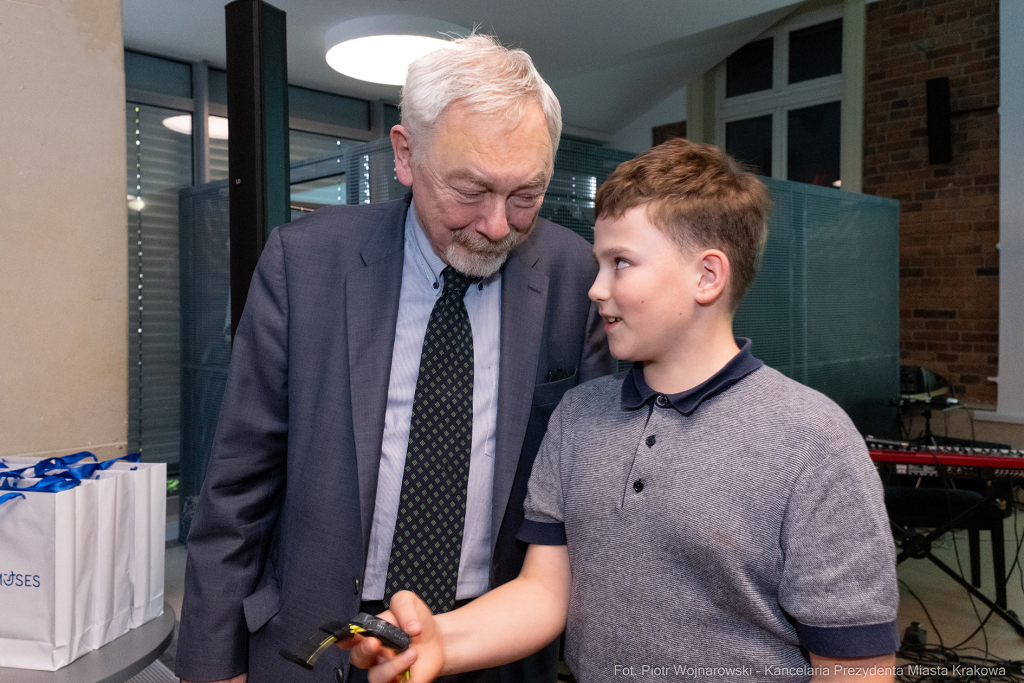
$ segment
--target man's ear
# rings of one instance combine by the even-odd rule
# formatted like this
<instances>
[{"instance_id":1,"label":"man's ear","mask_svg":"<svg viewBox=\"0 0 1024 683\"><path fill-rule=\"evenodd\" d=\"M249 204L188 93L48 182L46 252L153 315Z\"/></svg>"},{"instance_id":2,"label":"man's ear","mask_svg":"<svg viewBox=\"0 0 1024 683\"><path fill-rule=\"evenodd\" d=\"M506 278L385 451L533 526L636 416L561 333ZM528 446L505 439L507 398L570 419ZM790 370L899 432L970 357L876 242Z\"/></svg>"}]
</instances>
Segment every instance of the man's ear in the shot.
<instances>
[{"instance_id":1,"label":"man's ear","mask_svg":"<svg viewBox=\"0 0 1024 683\"><path fill-rule=\"evenodd\" d=\"M391 129L390 137L394 153L395 161L396 176L401 183L407 187L411 187L413 183L412 174L412 154L408 132L402 125L396 125Z\"/></svg>"},{"instance_id":2,"label":"man's ear","mask_svg":"<svg viewBox=\"0 0 1024 683\"><path fill-rule=\"evenodd\" d=\"M722 251L715 249L708 249L699 255L701 271L701 277L695 298L696 302L701 305L711 305L723 297L727 297L730 278L730 264L727 256Z\"/></svg>"}]
</instances>

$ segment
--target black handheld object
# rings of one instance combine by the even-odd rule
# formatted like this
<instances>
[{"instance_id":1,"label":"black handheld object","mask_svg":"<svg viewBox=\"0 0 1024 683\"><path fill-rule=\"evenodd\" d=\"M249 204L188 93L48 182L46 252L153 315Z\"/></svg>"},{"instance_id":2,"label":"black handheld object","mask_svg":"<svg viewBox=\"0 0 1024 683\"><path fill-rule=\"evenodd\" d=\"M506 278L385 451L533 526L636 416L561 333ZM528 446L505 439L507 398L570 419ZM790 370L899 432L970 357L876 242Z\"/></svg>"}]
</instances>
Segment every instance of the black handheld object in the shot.
<instances>
[{"instance_id":1,"label":"black handheld object","mask_svg":"<svg viewBox=\"0 0 1024 683\"><path fill-rule=\"evenodd\" d=\"M312 670L315 663L326 650L337 642L356 634L377 638L385 647L401 652L409 648L411 638L405 631L377 617L361 612L347 622L333 621L323 625L302 645L294 651L281 650L280 654L285 658L298 664L308 670Z\"/></svg>"}]
</instances>

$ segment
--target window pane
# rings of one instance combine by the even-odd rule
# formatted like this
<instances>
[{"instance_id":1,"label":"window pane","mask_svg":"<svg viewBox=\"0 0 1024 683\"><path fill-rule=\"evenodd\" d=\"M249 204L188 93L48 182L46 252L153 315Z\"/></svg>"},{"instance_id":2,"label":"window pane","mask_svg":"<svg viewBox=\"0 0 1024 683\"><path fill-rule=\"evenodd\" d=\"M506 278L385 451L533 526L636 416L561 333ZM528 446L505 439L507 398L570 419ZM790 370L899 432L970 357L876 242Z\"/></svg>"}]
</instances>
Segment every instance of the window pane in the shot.
<instances>
[{"instance_id":1,"label":"window pane","mask_svg":"<svg viewBox=\"0 0 1024 683\"><path fill-rule=\"evenodd\" d=\"M772 173L772 114L726 123L726 150L729 155L736 159L749 165L756 174L770 177Z\"/></svg>"},{"instance_id":2,"label":"window pane","mask_svg":"<svg viewBox=\"0 0 1024 683\"><path fill-rule=\"evenodd\" d=\"M124 67L127 88L151 91L184 98L192 98L191 68L189 64L174 60L151 56L126 50L124 54Z\"/></svg>"},{"instance_id":3,"label":"window pane","mask_svg":"<svg viewBox=\"0 0 1024 683\"><path fill-rule=\"evenodd\" d=\"M192 142L190 134L178 132L164 123L184 112L143 105L128 103L126 136L127 142L128 327L128 447L130 452L139 451L146 462L178 463L180 450L180 401L179 244L179 191L192 185Z\"/></svg>"},{"instance_id":4,"label":"window pane","mask_svg":"<svg viewBox=\"0 0 1024 683\"><path fill-rule=\"evenodd\" d=\"M840 102L836 101L805 108L788 111L788 180L824 186L834 186L839 179L840 157Z\"/></svg>"},{"instance_id":5,"label":"window pane","mask_svg":"<svg viewBox=\"0 0 1024 683\"><path fill-rule=\"evenodd\" d=\"M392 127L400 124L400 111L398 107L394 105L386 104L384 106L384 131L389 134Z\"/></svg>"},{"instance_id":6,"label":"window pane","mask_svg":"<svg viewBox=\"0 0 1024 683\"><path fill-rule=\"evenodd\" d=\"M289 130L289 142L290 162L294 163L298 161L331 155L340 155L345 148L358 144L358 141L331 136L295 130Z\"/></svg>"},{"instance_id":7,"label":"window pane","mask_svg":"<svg viewBox=\"0 0 1024 683\"><path fill-rule=\"evenodd\" d=\"M726 98L759 91L771 89L773 84L773 38L767 38L746 45L728 57L726 63Z\"/></svg>"},{"instance_id":8,"label":"window pane","mask_svg":"<svg viewBox=\"0 0 1024 683\"><path fill-rule=\"evenodd\" d=\"M229 165L228 150L228 139L219 139L211 137L209 143L209 163L210 181L216 181L228 178Z\"/></svg>"},{"instance_id":9,"label":"window pane","mask_svg":"<svg viewBox=\"0 0 1024 683\"><path fill-rule=\"evenodd\" d=\"M289 116L307 120L346 126L366 130L370 129L369 101L368 101L290 85L288 91Z\"/></svg>"},{"instance_id":10,"label":"window pane","mask_svg":"<svg viewBox=\"0 0 1024 683\"><path fill-rule=\"evenodd\" d=\"M345 173L337 175L300 183L291 184L291 205L293 209L298 209L302 211L311 211L325 205L337 205L346 203L346 190Z\"/></svg>"},{"instance_id":11,"label":"window pane","mask_svg":"<svg viewBox=\"0 0 1024 683\"><path fill-rule=\"evenodd\" d=\"M340 155L345 148L359 143L353 140L295 130L289 130L289 149L290 163L308 159L336 154ZM220 180L228 177L228 140L210 137L210 176L213 181Z\"/></svg>"},{"instance_id":12,"label":"window pane","mask_svg":"<svg viewBox=\"0 0 1024 683\"><path fill-rule=\"evenodd\" d=\"M208 84L209 102L215 104L227 105L227 85L226 72L212 67L208 69Z\"/></svg>"},{"instance_id":13,"label":"window pane","mask_svg":"<svg viewBox=\"0 0 1024 683\"><path fill-rule=\"evenodd\" d=\"M789 36L789 80L790 84L830 75L842 73L842 18L832 21L791 32Z\"/></svg>"}]
</instances>

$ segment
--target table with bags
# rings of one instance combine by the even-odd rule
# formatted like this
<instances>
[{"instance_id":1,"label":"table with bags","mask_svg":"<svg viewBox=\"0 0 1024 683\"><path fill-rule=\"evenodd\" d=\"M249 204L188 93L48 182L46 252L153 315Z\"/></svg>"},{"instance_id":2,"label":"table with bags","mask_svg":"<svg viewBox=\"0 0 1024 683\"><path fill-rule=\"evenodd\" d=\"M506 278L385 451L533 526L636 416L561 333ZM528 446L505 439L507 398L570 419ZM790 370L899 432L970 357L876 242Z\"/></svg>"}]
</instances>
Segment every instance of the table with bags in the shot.
<instances>
[{"instance_id":1,"label":"table with bags","mask_svg":"<svg viewBox=\"0 0 1024 683\"><path fill-rule=\"evenodd\" d=\"M120 681L118 673L133 675L143 660L153 661L170 642L175 619L163 601L166 503L166 464L140 462L137 454L98 463L91 453L46 459L8 458L0 460L0 681Z\"/></svg>"}]
</instances>

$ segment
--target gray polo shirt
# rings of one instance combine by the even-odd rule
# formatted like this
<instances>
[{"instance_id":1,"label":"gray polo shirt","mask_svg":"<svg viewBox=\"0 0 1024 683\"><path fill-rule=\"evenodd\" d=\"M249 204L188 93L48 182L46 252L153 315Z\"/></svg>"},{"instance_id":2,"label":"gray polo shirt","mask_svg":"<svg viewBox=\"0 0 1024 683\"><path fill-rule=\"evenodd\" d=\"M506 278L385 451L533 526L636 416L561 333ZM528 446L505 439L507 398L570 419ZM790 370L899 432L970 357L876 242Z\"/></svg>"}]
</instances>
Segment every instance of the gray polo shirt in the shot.
<instances>
[{"instance_id":1,"label":"gray polo shirt","mask_svg":"<svg viewBox=\"0 0 1024 683\"><path fill-rule=\"evenodd\" d=\"M648 388L639 369L586 383L567 393L551 419L531 476L520 539L532 543L567 544L572 575L565 658L580 683L612 680L621 676L651 680L810 680L808 650L827 657L863 657L894 652L899 646L895 623L898 601L894 548L878 478L863 441L846 414L829 399L765 366L750 355L750 340L738 340L742 352L706 383L682 394L663 396Z\"/></svg>"}]
</instances>

